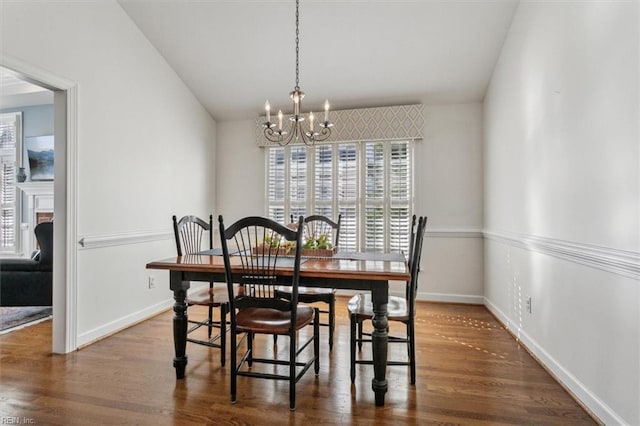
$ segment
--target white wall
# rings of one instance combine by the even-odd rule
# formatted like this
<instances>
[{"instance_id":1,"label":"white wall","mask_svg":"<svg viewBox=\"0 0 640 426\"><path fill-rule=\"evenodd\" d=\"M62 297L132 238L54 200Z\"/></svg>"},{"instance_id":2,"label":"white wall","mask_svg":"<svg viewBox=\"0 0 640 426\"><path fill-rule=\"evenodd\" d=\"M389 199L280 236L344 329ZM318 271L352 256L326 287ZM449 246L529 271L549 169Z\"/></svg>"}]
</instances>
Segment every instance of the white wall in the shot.
<instances>
[{"instance_id":1,"label":"white wall","mask_svg":"<svg viewBox=\"0 0 640 426\"><path fill-rule=\"evenodd\" d=\"M216 193L216 203L219 208L215 215L223 215L226 227L242 217L253 215L265 216L265 165L264 150L256 145L256 135L255 120L244 120L242 121L220 122L217 126L217 132ZM218 246L219 241L215 241Z\"/></svg>"},{"instance_id":2,"label":"white wall","mask_svg":"<svg viewBox=\"0 0 640 426\"><path fill-rule=\"evenodd\" d=\"M2 2L0 33L2 56L6 55L45 72L76 83L78 96L77 141L78 169L77 236L96 242L92 248L80 248L74 240L69 242L77 251L78 300L77 343L81 345L140 319L170 304L171 294L168 289L168 273L145 271L146 262L175 254L175 246L171 238L171 213L206 215L214 210L215 186L215 122L115 1L85 2ZM156 275L157 287L151 291L147 288L147 275Z\"/></svg>"},{"instance_id":3,"label":"white wall","mask_svg":"<svg viewBox=\"0 0 640 426\"><path fill-rule=\"evenodd\" d=\"M482 221L482 104L464 104L439 106L425 105L425 139L416 144L416 213L429 216L420 280L419 299L482 303L483 285L483 246L481 237ZM265 215L265 188L263 184L255 185L250 182L264 182L264 151L255 144L255 120L217 123L217 177L216 204L225 208L218 212L224 215L226 223L250 214ZM398 286L397 292L404 291Z\"/></svg>"},{"instance_id":4,"label":"white wall","mask_svg":"<svg viewBox=\"0 0 640 426\"><path fill-rule=\"evenodd\" d=\"M424 140L416 143L415 159L416 213L428 215L428 221L422 259L419 293L420 299L429 300L474 303L482 303L483 285L483 246L481 236L483 217L482 190L482 104L457 104L453 105L424 105L425 121Z\"/></svg>"},{"instance_id":5,"label":"white wall","mask_svg":"<svg viewBox=\"0 0 640 426\"><path fill-rule=\"evenodd\" d=\"M521 2L491 81L485 102L484 139L485 201L485 299L488 307L510 326L512 330L595 414L608 424L640 424L640 285L639 132L638 2ZM526 298L532 297L532 313L526 311Z\"/></svg>"}]
</instances>

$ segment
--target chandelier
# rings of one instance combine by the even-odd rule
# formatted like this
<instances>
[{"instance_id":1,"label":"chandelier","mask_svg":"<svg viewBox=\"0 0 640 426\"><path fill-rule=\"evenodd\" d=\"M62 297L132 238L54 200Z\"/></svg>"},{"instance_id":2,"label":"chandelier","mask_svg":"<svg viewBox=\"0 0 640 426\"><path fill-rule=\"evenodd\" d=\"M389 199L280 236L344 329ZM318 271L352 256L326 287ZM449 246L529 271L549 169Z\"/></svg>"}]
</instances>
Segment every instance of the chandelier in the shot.
<instances>
[{"instance_id":1,"label":"chandelier","mask_svg":"<svg viewBox=\"0 0 640 426\"><path fill-rule=\"evenodd\" d=\"M289 118L290 123L287 130L283 126L283 112L279 110L277 116L277 123L271 121L271 108L268 99L265 104L266 116L266 121L262 125L266 139L283 146L295 141L300 141L306 145L312 145L316 142L325 140L330 136L333 125L328 119L329 111L329 103L326 99L324 106L324 120L317 123L317 127L315 127L316 118L312 112L309 113L308 119L308 125L304 125L305 118L301 113L301 105L304 95L299 86L299 0L296 0L296 36L295 40L296 66L296 77L294 90L289 94L293 102L293 113Z\"/></svg>"}]
</instances>

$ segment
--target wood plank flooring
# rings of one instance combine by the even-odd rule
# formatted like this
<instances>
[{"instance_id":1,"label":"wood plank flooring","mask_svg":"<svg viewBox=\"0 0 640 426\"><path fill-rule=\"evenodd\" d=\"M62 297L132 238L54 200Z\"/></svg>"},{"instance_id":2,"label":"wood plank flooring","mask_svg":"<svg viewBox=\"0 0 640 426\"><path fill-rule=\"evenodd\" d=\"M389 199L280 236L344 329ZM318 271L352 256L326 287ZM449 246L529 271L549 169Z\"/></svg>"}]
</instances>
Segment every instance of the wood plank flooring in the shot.
<instances>
[{"instance_id":1,"label":"wood plank flooring","mask_svg":"<svg viewBox=\"0 0 640 426\"><path fill-rule=\"evenodd\" d=\"M176 381L173 365L172 312L168 311L69 355L51 355L51 321L0 336L0 424L10 417L40 425L90 425L123 424L129 425L282 424L310 425L429 424L438 423L471 425L530 424L597 424L572 398L511 336L484 307L420 302L417 316L417 384L409 386L408 367L388 366L387 377L389 385L385 407L375 408L371 382L373 375L372 366L358 365L356 381L352 386L349 377L349 329L345 298L338 297L334 351L328 351L326 328L322 327L321 370L317 378L310 372L298 383L296 412L288 411L288 383L240 377L238 383L238 402L234 406L229 403L229 366L220 367L218 350L192 344L187 345L189 360L185 379ZM256 344L264 350L287 354L287 340L281 337L275 349L270 337L264 337ZM405 346L390 344L389 359L406 357ZM201 313L190 309L191 318ZM392 332L404 331L393 324Z\"/></svg>"}]
</instances>

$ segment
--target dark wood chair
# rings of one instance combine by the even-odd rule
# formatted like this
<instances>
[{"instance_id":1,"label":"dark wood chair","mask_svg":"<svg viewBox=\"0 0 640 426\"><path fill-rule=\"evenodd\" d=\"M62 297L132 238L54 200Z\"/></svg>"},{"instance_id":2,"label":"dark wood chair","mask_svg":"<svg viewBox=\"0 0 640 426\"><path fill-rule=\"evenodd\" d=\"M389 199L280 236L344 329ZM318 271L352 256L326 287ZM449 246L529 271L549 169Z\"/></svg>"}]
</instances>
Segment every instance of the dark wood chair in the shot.
<instances>
[{"instance_id":1,"label":"dark wood chair","mask_svg":"<svg viewBox=\"0 0 640 426\"><path fill-rule=\"evenodd\" d=\"M220 285L216 286L212 281L209 287L187 292L186 302L188 306L202 306L208 308L208 317L203 320L188 320L192 325L187 331L187 341L193 343L221 349L220 362L224 367L226 359L226 320L229 304L226 286ZM195 216L184 216L178 221L175 214L172 219L177 252L178 256L193 254L204 250L213 248L213 219L211 214L208 223ZM188 335L202 327L207 327L207 340L189 337ZM220 321L214 320L214 308L220 308ZM209 244L203 248L203 240L206 236ZM214 328L220 331L212 336Z\"/></svg>"},{"instance_id":2,"label":"dark wood chair","mask_svg":"<svg viewBox=\"0 0 640 426\"><path fill-rule=\"evenodd\" d=\"M319 312L328 316L326 322L320 322L320 325L329 328L329 344L330 350L332 350L334 337L335 325L335 298L336 290L327 288L299 287L298 302L305 303L324 303L328 305L327 310L320 309ZM304 218L303 231L304 229L303 240L309 237L316 237L322 234L332 235L333 248L338 246L341 219L341 215L338 216L337 222L335 222L325 216L319 215L312 215ZM280 297L289 298L290 295L287 289L279 288L278 293ZM294 219L292 214L290 222L294 223ZM277 341L277 336L274 336L274 342Z\"/></svg>"},{"instance_id":3,"label":"dark wood chair","mask_svg":"<svg viewBox=\"0 0 640 426\"><path fill-rule=\"evenodd\" d=\"M410 279L407 283L405 297L389 296L388 305L388 320L400 322L406 325L406 336L388 336L389 343L403 343L407 345L407 361L399 361L391 360L387 361L387 365L410 365L411 385L415 384L416 378L415 339L415 299L417 291L418 279L424 234L427 221L427 217L420 217L417 226L412 225L408 265L410 269ZM371 342L371 333L363 333L363 321L373 319L373 308L370 293L354 295L347 304L350 318L350 370L351 382L355 382L356 364L372 364L372 360L356 359L356 343L361 351L363 342ZM356 325L358 329L356 335Z\"/></svg>"},{"instance_id":4,"label":"dark wood chair","mask_svg":"<svg viewBox=\"0 0 640 426\"><path fill-rule=\"evenodd\" d=\"M248 217L241 219L225 229L223 217L219 216L220 232L230 306L231 363L231 402L236 403L237 376L289 381L290 410L295 410L296 384L313 364L316 376L319 371L319 316L317 308L298 304L298 290L302 236L302 216L295 231L270 219L261 217ZM254 356L254 338L255 334L283 335L289 337L289 359L265 358ZM274 270L283 264L293 268L292 276L285 280L277 278ZM291 298L285 299L277 296L275 289L281 285L291 286ZM298 331L313 324L313 335L298 342ZM313 356L306 361L299 361L299 355L313 342ZM265 371L256 368L255 363L262 363L274 366ZM238 354L242 341L246 339L246 349L238 359ZM238 296L234 298L234 282L239 284ZM278 372L278 366L287 367L286 374ZM238 335L245 336L238 342Z\"/></svg>"}]
</instances>

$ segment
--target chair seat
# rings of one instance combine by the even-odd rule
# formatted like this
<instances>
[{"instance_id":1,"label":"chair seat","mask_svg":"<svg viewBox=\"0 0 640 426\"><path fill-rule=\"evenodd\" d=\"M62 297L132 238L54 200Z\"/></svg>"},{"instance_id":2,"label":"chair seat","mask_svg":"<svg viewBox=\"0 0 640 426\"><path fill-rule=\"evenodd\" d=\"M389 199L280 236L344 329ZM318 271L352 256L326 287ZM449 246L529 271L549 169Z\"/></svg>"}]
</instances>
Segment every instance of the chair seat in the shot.
<instances>
[{"instance_id":1,"label":"chair seat","mask_svg":"<svg viewBox=\"0 0 640 426\"><path fill-rule=\"evenodd\" d=\"M219 286L214 285L213 288L203 288L187 294L186 301L188 305L212 306L215 307L229 302L227 287L220 285Z\"/></svg>"},{"instance_id":2,"label":"chair seat","mask_svg":"<svg viewBox=\"0 0 640 426\"><path fill-rule=\"evenodd\" d=\"M330 296L336 293L336 290L332 288L328 288L306 287L298 287L298 295L326 295ZM282 287L277 287L277 291L280 292L290 294L289 288L281 286Z\"/></svg>"},{"instance_id":3,"label":"chair seat","mask_svg":"<svg viewBox=\"0 0 640 426\"><path fill-rule=\"evenodd\" d=\"M246 308L237 312L236 317L236 322L239 332L243 332L248 331L256 333L275 334L289 334L289 330L291 321L291 315L289 311L280 311L275 309L265 308ZM298 330L311 323L314 318L314 308L307 306L297 306L297 312L295 329Z\"/></svg>"},{"instance_id":4,"label":"chair seat","mask_svg":"<svg viewBox=\"0 0 640 426\"><path fill-rule=\"evenodd\" d=\"M320 301L323 301L327 303L335 297L336 290L332 288L301 287L298 287L298 301L304 303L312 303ZM286 287L279 287L275 290L280 297L287 298L291 296L290 289Z\"/></svg>"},{"instance_id":5,"label":"chair seat","mask_svg":"<svg viewBox=\"0 0 640 426\"><path fill-rule=\"evenodd\" d=\"M357 294L350 299L348 303L348 310L350 314L354 314L361 318L368 319L373 318L373 305L370 294L366 293L367 294ZM388 313L387 316L389 320L404 321L409 320L409 309L405 298L393 296L389 296L387 308Z\"/></svg>"},{"instance_id":6,"label":"chair seat","mask_svg":"<svg viewBox=\"0 0 640 426\"><path fill-rule=\"evenodd\" d=\"M334 295L336 292L336 290L332 288L328 288L306 287L299 287L298 290L298 294L300 295L304 294L305 295Z\"/></svg>"}]
</instances>

